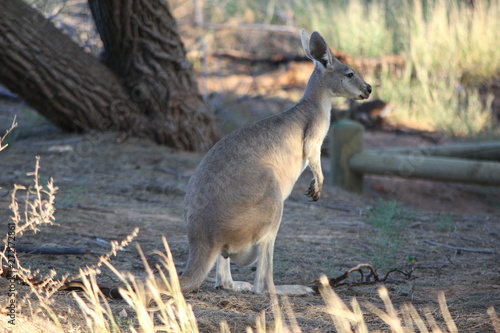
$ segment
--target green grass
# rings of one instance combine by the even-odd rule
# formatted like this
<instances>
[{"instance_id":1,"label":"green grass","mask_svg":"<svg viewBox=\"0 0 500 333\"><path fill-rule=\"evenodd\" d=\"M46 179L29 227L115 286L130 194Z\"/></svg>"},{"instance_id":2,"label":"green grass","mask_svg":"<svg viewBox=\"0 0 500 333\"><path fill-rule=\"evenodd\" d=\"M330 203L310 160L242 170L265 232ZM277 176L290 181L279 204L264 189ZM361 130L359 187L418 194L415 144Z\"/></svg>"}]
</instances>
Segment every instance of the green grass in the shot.
<instances>
[{"instance_id":1,"label":"green grass","mask_svg":"<svg viewBox=\"0 0 500 333\"><path fill-rule=\"evenodd\" d=\"M266 1L256 0L243 2L239 1L212 0L206 11L207 20L212 23L256 23L291 24L301 28L320 31L332 48L340 49L356 57L376 57L394 53L406 55L423 81L427 80L423 74L437 77L457 72L467 81L486 78L500 74L500 63L498 59L498 40L500 40L500 0L483 1L475 1L474 7L468 5L469 1L449 0L440 1L424 0L409 1L381 0L366 1L362 0L314 0Z\"/></svg>"},{"instance_id":2,"label":"green grass","mask_svg":"<svg viewBox=\"0 0 500 333\"><path fill-rule=\"evenodd\" d=\"M406 256L401 250L405 241L404 235L407 227L410 220L411 214L403 211L402 207L398 201L393 200L388 202L382 203L373 209L370 214L367 221L374 229L374 231L368 242L370 250L361 250L362 254L366 257L375 268L385 271L399 267L403 265L404 261L409 262L411 256Z\"/></svg>"},{"instance_id":3,"label":"green grass","mask_svg":"<svg viewBox=\"0 0 500 333\"><path fill-rule=\"evenodd\" d=\"M454 229L454 224L452 216L449 214L438 213L436 217L435 222L434 220L435 227L438 232L449 233L453 231Z\"/></svg>"},{"instance_id":4,"label":"green grass","mask_svg":"<svg viewBox=\"0 0 500 333\"><path fill-rule=\"evenodd\" d=\"M83 195L85 190L85 186L83 185L79 185L70 189L66 194L61 201L56 201L56 207L57 209L70 208L74 206L78 203L80 199Z\"/></svg>"}]
</instances>

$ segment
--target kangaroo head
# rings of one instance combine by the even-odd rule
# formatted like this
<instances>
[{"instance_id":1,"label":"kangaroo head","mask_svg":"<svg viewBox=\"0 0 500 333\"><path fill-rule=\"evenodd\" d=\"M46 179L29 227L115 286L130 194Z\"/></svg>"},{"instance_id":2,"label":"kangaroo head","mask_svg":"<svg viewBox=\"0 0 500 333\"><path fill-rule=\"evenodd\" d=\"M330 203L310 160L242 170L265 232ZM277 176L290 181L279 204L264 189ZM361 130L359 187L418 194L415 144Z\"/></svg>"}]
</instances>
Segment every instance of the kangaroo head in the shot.
<instances>
[{"instance_id":1,"label":"kangaroo head","mask_svg":"<svg viewBox=\"0 0 500 333\"><path fill-rule=\"evenodd\" d=\"M306 56L315 62L317 68L323 85L331 93L332 97L342 97L359 100L368 98L372 90L371 86L362 79L348 66L335 58L322 36L316 31L309 37L306 32L302 30L301 40Z\"/></svg>"}]
</instances>

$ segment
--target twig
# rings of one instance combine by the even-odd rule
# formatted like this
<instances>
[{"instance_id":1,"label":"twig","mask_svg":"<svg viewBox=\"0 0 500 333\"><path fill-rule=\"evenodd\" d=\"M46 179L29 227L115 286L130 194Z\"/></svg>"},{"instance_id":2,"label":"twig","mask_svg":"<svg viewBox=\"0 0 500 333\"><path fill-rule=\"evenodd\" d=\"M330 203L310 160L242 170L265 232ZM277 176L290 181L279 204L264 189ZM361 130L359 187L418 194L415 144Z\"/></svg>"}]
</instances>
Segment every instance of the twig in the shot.
<instances>
[{"instance_id":1,"label":"twig","mask_svg":"<svg viewBox=\"0 0 500 333\"><path fill-rule=\"evenodd\" d=\"M97 286L103 294L105 296L112 299L123 299L120 293L119 292L119 287L106 287L99 284L97 284ZM59 291L86 291L84 284L80 281L74 280L75 281L71 281L65 282L63 286L59 288Z\"/></svg>"},{"instance_id":2,"label":"twig","mask_svg":"<svg viewBox=\"0 0 500 333\"><path fill-rule=\"evenodd\" d=\"M15 251L20 252L34 254L39 254L60 255L81 254L85 254L90 252L90 248L70 247L43 247L21 246L16 246ZM3 251L5 247L0 247L1 251Z\"/></svg>"},{"instance_id":3,"label":"twig","mask_svg":"<svg viewBox=\"0 0 500 333\"><path fill-rule=\"evenodd\" d=\"M58 281L54 280L53 282L62 282L61 286L56 289L59 291L86 291L84 284L80 281L76 280L68 281ZM0 266L0 278L12 279L13 278L18 281L23 285L28 284L17 276L16 271L6 266ZM121 295L118 287L107 287L97 284L97 285L100 290L106 297L116 299L122 299ZM29 279L30 283L35 286L45 286L49 288L55 284L46 285L47 280L36 278L37 277Z\"/></svg>"},{"instance_id":4,"label":"twig","mask_svg":"<svg viewBox=\"0 0 500 333\"><path fill-rule=\"evenodd\" d=\"M100 238L94 237L92 237L96 239L91 239L78 237L76 236L68 235L67 237L74 239L75 239L96 245L100 247L108 249L108 250L112 248L111 244L105 240Z\"/></svg>"},{"instance_id":5,"label":"twig","mask_svg":"<svg viewBox=\"0 0 500 333\"><path fill-rule=\"evenodd\" d=\"M469 248L457 247L439 243L432 241L428 240L424 240L424 243L437 246L455 250L458 251L470 252L479 253L491 254L495 254L495 251L487 249L477 249Z\"/></svg>"},{"instance_id":6,"label":"twig","mask_svg":"<svg viewBox=\"0 0 500 333\"><path fill-rule=\"evenodd\" d=\"M360 281L348 285L365 285L378 283L383 282L387 282L389 275L393 273L399 273L403 275L407 279L411 279L412 277L413 270L405 271L398 269L393 269L387 272L383 278L380 278L377 272L372 265L368 264L358 264L358 265L350 269L340 276L335 278L329 278L328 280L331 287L337 287L341 285L345 285L346 283L339 284L348 278L351 273L358 271L361 276ZM318 294L321 286L321 282L315 280L315 284L309 286ZM370 272L365 279L362 269L367 267L370 271Z\"/></svg>"},{"instance_id":7,"label":"twig","mask_svg":"<svg viewBox=\"0 0 500 333\"><path fill-rule=\"evenodd\" d=\"M413 270L408 271L404 271L397 269L393 269L389 271L388 271L384 277L384 278L380 279L380 281L386 282L389 275L390 274L396 272L402 274L406 279L410 279L412 274Z\"/></svg>"},{"instance_id":8,"label":"twig","mask_svg":"<svg viewBox=\"0 0 500 333\"><path fill-rule=\"evenodd\" d=\"M318 206L323 208L327 208L328 209L341 211L350 213L354 211L354 210L348 208L340 207L330 206L332 205L319 204Z\"/></svg>"},{"instance_id":9,"label":"twig","mask_svg":"<svg viewBox=\"0 0 500 333\"><path fill-rule=\"evenodd\" d=\"M373 266L369 264L358 264L358 265L348 270L340 276L335 278L330 278L328 279L330 286L334 287L334 286L338 285L341 281L346 280L350 274L356 271L360 272L362 284L363 283L379 282L379 278L377 273ZM318 293L319 292L320 284L317 280L315 284L311 286L314 291ZM361 268L367 268L370 270L370 274L368 275L366 280L364 279L364 275ZM366 281L373 275L374 281Z\"/></svg>"},{"instance_id":10,"label":"twig","mask_svg":"<svg viewBox=\"0 0 500 333\"><path fill-rule=\"evenodd\" d=\"M0 136L0 151L8 147L8 144L3 144L3 143L8 135L18 126L18 124L16 120L17 116L14 116L14 118L10 128L6 130L5 134L2 136Z\"/></svg>"}]
</instances>

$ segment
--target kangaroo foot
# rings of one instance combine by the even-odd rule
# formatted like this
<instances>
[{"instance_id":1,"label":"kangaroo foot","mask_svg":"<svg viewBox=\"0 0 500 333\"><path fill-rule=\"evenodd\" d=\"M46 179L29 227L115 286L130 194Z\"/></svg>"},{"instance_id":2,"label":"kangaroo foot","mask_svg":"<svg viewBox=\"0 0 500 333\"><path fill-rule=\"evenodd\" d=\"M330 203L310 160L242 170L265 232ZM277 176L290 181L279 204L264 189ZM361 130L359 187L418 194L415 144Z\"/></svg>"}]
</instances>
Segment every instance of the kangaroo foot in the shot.
<instances>
[{"instance_id":1,"label":"kangaroo foot","mask_svg":"<svg viewBox=\"0 0 500 333\"><path fill-rule=\"evenodd\" d=\"M215 288L222 289L237 291L252 291L253 289L253 285L250 283L242 281L234 281L230 284L219 285Z\"/></svg>"}]
</instances>

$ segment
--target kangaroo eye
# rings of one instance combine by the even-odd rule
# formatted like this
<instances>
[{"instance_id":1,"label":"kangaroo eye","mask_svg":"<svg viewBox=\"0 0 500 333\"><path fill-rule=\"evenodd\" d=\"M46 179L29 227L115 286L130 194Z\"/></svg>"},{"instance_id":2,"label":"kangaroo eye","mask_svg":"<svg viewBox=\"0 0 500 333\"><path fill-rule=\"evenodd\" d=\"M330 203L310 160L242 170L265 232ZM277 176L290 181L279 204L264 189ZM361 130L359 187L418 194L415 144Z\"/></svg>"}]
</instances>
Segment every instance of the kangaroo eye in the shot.
<instances>
[{"instance_id":1,"label":"kangaroo eye","mask_svg":"<svg viewBox=\"0 0 500 333\"><path fill-rule=\"evenodd\" d=\"M348 78L352 78L354 75L355 74L351 72L351 73L346 74L346 75Z\"/></svg>"}]
</instances>

